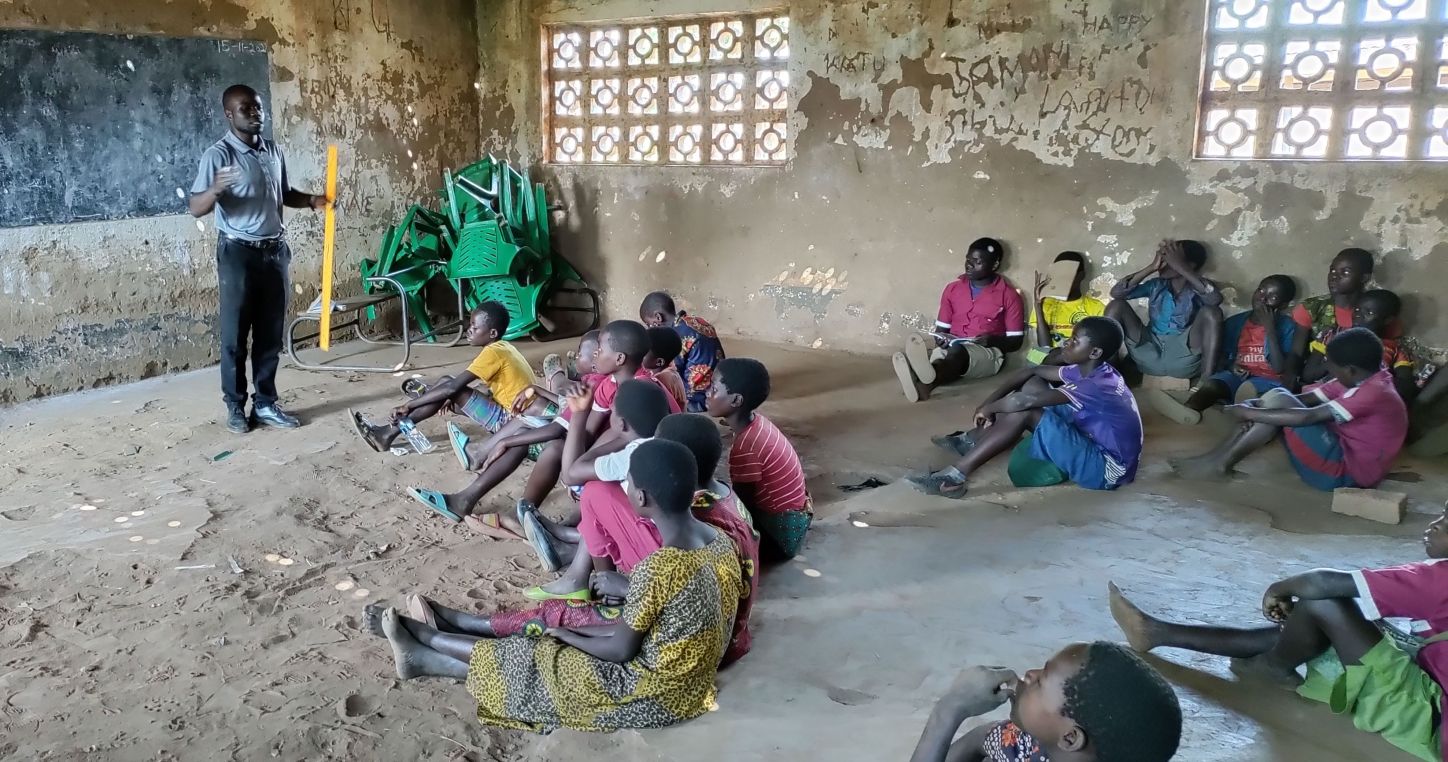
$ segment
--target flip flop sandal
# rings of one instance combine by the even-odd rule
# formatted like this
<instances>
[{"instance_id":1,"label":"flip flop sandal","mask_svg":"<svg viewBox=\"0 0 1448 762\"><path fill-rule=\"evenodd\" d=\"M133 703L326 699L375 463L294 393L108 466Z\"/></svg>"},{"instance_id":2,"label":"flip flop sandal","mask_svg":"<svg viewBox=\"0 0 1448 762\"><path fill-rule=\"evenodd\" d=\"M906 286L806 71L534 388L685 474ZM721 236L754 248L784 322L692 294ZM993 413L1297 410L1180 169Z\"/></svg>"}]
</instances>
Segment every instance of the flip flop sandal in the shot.
<instances>
[{"instance_id":1,"label":"flip flop sandal","mask_svg":"<svg viewBox=\"0 0 1448 762\"><path fill-rule=\"evenodd\" d=\"M382 452L382 449L377 446L370 437L370 427L363 416L352 409L348 408L347 413L352 422L353 428L362 440L375 452Z\"/></svg>"},{"instance_id":2,"label":"flip flop sandal","mask_svg":"<svg viewBox=\"0 0 1448 762\"><path fill-rule=\"evenodd\" d=\"M542 363L542 376L545 384L551 380L555 374L564 374L566 381L567 377L564 367L563 359L557 354L549 354L544 359Z\"/></svg>"},{"instance_id":3,"label":"flip flop sandal","mask_svg":"<svg viewBox=\"0 0 1448 762\"><path fill-rule=\"evenodd\" d=\"M526 541L526 537L515 532L502 525L498 514L494 513L479 515L471 515L464 517L464 523L471 529L485 536L498 540L510 541L514 540L521 541Z\"/></svg>"},{"instance_id":4,"label":"flip flop sandal","mask_svg":"<svg viewBox=\"0 0 1448 762\"><path fill-rule=\"evenodd\" d=\"M551 600L578 601L590 601L590 592L587 588L564 594L556 594L545 591L542 586L528 588L523 595L530 600L540 602Z\"/></svg>"},{"instance_id":5,"label":"flip flop sandal","mask_svg":"<svg viewBox=\"0 0 1448 762\"><path fill-rule=\"evenodd\" d=\"M443 494L434 490L412 487L406 490L408 496L442 516L455 523L461 522L462 518L447 508L446 499Z\"/></svg>"},{"instance_id":6,"label":"flip flop sandal","mask_svg":"<svg viewBox=\"0 0 1448 762\"><path fill-rule=\"evenodd\" d=\"M548 572L557 572L562 566L561 560L552 544L550 536L539 520L535 511L528 511L522 515L521 521L525 534L525 538L532 547L543 568Z\"/></svg>"},{"instance_id":7,"label":"flip flop sandal","mask_svg":"<svg viewBox=\"0 0 1448 762\"><path fill-rule=\"evenodd\" d=\"M465 470L472 470L471 460L466 451L466 447L469 443L469 436L453 422L449 421L446 425L449 440L454 454L458 461Z\"/></svg>"},{"instance_id":8,"label":"flip flop sandal","mask_svg":"<svg viewBox=\"0 0 1448 762\"><path fill-rule=\"evenodd\" d=\"M922 336L912 335L907 338L904 354L910 367L921 382L927 384L934 382L936 378L936 372L930 360L931 348Z\"/></svg>"},{"instance_id":9,"label":"flip flop sandal","mask_svg":"<svg viewBox=\"0 0 1448 762\"><path fill-rule=\"evenodd\" d=\"M422 380L414 378L409 378L401 384L401 389L404 395L414 400L427 393L428 387Z\"/></svg>"},{"instance_id":10,"label":"flip flop sandal","mask_svg":"<svg viewBox=\"0 0 1448 762\"><path fill-rule=\"evenodd\" d=\"M892 357L892 366L895 371L905 397L909 401L913 403L919 403L921 395L916 384L916 378L904 353L897 352Z\"/></svg>"},{"instance_id":11,"label":"flip flop sandal","mask_svg":"<svg viewBox=\"0 0 1448 762\"><path fill-rule=\"evenodd\" d=\"M970 432L956 431L949 434L930 438L933 444L949 452L962 457L970 452L975 445L975 441Z\"/></svg>"},{"instance_id":12,"label":"flip flop sandal","mask_svg":"<svg viewBox=\"0 0 1448 762\"><path fill-rule=\"evenodd\" d=\"M409 594L405 600L407 615L413 619L422 622L432 628L437 629L436 614L429 600L418 594Z\"/></svg>"}]
</instances>

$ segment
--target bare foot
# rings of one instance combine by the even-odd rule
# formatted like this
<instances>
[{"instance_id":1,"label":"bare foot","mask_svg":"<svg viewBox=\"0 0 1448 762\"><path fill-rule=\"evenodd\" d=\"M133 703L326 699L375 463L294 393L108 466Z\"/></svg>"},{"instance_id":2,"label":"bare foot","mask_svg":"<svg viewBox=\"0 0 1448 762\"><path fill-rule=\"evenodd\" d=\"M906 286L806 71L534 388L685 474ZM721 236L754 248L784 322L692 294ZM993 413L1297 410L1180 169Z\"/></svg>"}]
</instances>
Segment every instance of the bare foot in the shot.
<instances>
[{"instance_id":1,"label":"bare foot","mask_svg":"<svg viewBox=\"0 0 1448 762\"><path fill-rule=\"evenodd\" d=\"M388 608L382 614L381 623L382 629L392 648L394 654L396 671L399 678L405 680L427 675L416 662L420 660L420 653L424 649L403 626L395 609Z\"/></svg>"},{"instance_id":2,"label":"bare foot","mask_svg":"<svg viewBox=\"0 0 1448 762\"><path fill-rule=\"evenodd\" d=\"M1182 477L1195 480L1222 481L1230 480L1237 473L1229 468L1217 458L1209 454L1192 458L1169 459L1170 466Z\"/></svg>"},{"instance_id":3,"label":"bare foot","mask_svg":"<svg viewBox=\"0 0 1448 762\"><path fill-rule=\"evenodd\" d=\"M1230 667L1235 674L1246 679L1255 679L1264 681L1288 690L1294 690L1303 683L1303 679L1295 669L1288 669L1272 664L1265 653L1259 656L1248 658L1231 658Z\"/></svg>"},{"instance_id":4,"label":"bare foot","mask_svg":"<svg viewBox=\"0 0 1448 762\"><path fill-rule=\"evenodd\" d=\"M1109 583L1109 595L1110 609L1113 617L1125 635L1132 649L1142 653L1148 652L1157 646L1156 633L1158 622L1147 615L1125 597L1114 583Z\"/></svg>"},{"instance_id":5,"label":"bare foot","mask_svg":"<svg viewBox=\"0 0 1448 762\"><path fill-rule=\"evenodd\" d=\"M378 637L387 637L381 625L383 614L387 607L381 604L369 604L364 607L364 616L362 626L363 631Z\"/></svg>"},{"instance_id":6,"label":"bare foot","mask_svg":"<svg viewBox=\"0 0 1448 762\"><path fill-rule=\"evenodd\" d=\"M473 506L456 493L445 493L443 496L446 506L454 515L461 517L465 517L471 514Z\"/></svg>"}]
</instances>

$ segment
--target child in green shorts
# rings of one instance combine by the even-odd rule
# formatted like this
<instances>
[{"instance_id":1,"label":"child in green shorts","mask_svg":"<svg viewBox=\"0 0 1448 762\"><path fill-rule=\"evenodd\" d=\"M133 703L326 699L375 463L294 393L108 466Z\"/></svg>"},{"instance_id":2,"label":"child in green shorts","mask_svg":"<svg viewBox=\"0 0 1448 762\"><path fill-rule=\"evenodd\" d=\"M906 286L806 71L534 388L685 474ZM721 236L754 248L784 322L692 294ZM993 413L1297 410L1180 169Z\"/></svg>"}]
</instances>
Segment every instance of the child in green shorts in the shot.
<instances>
[{"instance_id":1,"label":"child in green shorts","mask_svg":"<svg viewBox=\"0 0 1448 762\"><path fill-rule=\"evenodd\" d=\"M1444 756L1442 727L1443 681L1448 678L1448 579L1448 516L1447 510L1424 531L1423 542L1428 560L1390 568L1349 571L1318 569L1277 581L1264 593L1263 612L1273 624L1242 629L1173 623L1145 614L1111 586L1111 612L1135 650L1145 652L1162 646L1231 657L1233 669L1296 687L1299 695L1329 704L1335 713L1350 713L1357 728L1378 734L1393 745L1424 760L1439 762ZM1306 664L1306 680L1296 670Z\"/></svg>"}]
</instances>

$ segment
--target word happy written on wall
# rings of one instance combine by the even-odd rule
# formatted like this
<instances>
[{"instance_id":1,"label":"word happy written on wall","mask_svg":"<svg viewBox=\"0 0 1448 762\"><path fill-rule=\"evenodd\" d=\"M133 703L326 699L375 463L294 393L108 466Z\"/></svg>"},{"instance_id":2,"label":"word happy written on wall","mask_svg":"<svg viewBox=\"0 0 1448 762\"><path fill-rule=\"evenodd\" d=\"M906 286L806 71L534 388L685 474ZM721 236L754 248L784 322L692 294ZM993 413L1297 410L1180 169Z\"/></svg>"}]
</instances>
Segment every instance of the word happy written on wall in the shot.
<instances>
[{"instance_id":1,"label":"word happy written on wall","mask_svg":"<svg viewBox=\"0 0 1448 762\"><path fill-rule=\"evenodd\" d=\"M632 22L550 26L545 29L545 136L549 161L564 164L645 165L781 165L788 159L787 118L789 103L789 18L777 12L723 17L671 18Z\"/></svg>"},{"instance_id":2,"label":"word happy written on wall","mask_svg":"<svg viewBox=\"0 0 1448 762\"><path fill-rule=\"evenodd\" d=\"M1327 160L1448 160L1448 0L1214 0L1210 9L1196 149L1200 158Z\"/></svg>"}]
</instances>

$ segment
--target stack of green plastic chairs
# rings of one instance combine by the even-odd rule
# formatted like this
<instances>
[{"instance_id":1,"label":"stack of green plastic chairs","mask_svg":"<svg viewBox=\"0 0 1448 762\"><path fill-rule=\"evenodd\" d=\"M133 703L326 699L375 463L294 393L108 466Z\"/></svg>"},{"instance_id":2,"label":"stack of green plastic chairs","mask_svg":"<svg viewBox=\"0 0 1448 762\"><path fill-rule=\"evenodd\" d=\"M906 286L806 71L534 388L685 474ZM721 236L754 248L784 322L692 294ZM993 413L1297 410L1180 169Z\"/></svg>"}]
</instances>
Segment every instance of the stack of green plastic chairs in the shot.
<instances>
[{"instance_id":1,"label":"stack of green plastic chairs","mask_svg":"<svg viewBox=\"0 0 1448 762\"><path fill-rule=\"evenodd\" d=\"M389 227L376 260L363 260L362 278L391 273L404 287L406 305L415 324L427 335L432 331L421 292L427 282L440 272L460 296L464 308L469 312L485 301L497 301L508 307L511 318L507 339L525 336L540 328L539 312L550 290L568 280L583 282L574 267L553 254L545 189L506 162L488 156L455 172L445 170L440 213L414 205L400 225Z\"/></svg>"}]
</instances>

